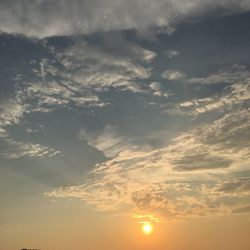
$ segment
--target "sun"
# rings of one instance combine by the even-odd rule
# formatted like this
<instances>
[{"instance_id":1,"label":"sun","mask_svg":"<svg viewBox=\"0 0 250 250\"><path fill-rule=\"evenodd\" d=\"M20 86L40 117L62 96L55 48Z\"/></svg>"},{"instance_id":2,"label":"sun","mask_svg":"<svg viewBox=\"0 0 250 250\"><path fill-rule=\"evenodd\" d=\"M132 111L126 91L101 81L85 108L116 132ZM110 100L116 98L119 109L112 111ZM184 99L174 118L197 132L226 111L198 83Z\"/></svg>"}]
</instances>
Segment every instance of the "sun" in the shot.
<instances>
[{"instance_id":1,"label":"sun","mask_svg":"<svg viewBox=\"0 0 250 250\"><path fill-rule=\"evenodd\" d=\"M145 222L142 226L142 230L144 234L148 235L152 233L153 231L153 227L151 223Z\"/></svg>"}]
</instances>

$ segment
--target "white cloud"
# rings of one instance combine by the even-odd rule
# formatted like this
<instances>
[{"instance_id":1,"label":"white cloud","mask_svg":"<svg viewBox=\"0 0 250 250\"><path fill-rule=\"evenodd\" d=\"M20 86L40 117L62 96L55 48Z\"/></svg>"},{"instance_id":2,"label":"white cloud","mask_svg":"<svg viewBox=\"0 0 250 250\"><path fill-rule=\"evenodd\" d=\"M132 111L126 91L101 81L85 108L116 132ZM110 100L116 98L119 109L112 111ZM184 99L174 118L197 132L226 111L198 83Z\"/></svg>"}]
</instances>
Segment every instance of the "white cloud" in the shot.
<instances>
[{"instance_id":1,"label":"white cloud","mask_svg":"<svg viewBox=\"0 0 250 250\"><path fill-rule=\"evenodd\" d=\"M27 87L26 101L32 101L32 107L30 111L40 111L47 110L45 111L53 110L61 106L67 107L71 102L77 106L88 106L89 104L97 106L101 104L98 97L90 92L86 92L85 89L80 86L75 85L71 83L68 84L63 82L51 81L47 81L45 82L41 82L29 84Z\"/></svg>"},{"instance_id":2,"label":"white cloud","mask_svg":"<svg viewBox=\"0 0 250 250\"><path fill-rule=\"evenodd\" d=\"M118 48L122 51L124 49L131 55L128 58L126 54L123 56L118 56L110 54L99 48L93 47L83 43L77 44L64 53L60 55L60 61L64 64L66 73L64 72L60 72L61 76L71 79L80 86L97 91L104 91L110 88L116 88L120 90L128 90L136 93L145 91L139 84L141 80L149 78L151 74L150 69L143 66L139 62L143 61L147 62L153 58L154 54L153 52L147 51L142 48L134 47L130 44L125 43L126 47Z\"/></svg>"},{"instance_id":3,"label":"white cloud","mask_svg":"<svg viewBox=\"0 0 250 250\"><path fill-rule=\"evenodd\" d=\"M23 103L22 99L19 96L20 93L16 95L15 99L12 98L1 104L0 109L1 113L0 114L0 141L4 148L0 154L3 157L12 159L16 158L27 157L33 158L34 157L42 157L42 158L55 156L56 155L61 154L61 152L50 147L32 143L28 142L18 141L12 139L11 135L7 132L6 127L9 126L20 123L23 118L25 114L30 112L30 105Z\"/></svg>"},{"instance_id":4,"label":"white cloud","mask_svg":"<svg viewBox=\"0 0 250 250\"><path fill-rule=\"evenodd\" d=\"M0 141L3 146L4 144L4 148L0 154L2 157L10 159L15 159L24 157L33 158L39 157L40 158L46 158L51 157L63 154L58 150L56 150L48 146L21 141L17 141L11 138L9 133L4 129L0 127Z\"/></svg>"},{"instance_id":5,"label":"white cloud","mask_svg":"<svg viewBox=\"0 0 250 250\"><path fill-rule=\"evenodd\" d=\"M135 93L151 93L148 87L142 83L143 80L149 78L151 74L150 63L156 55L155 52L146 49L127 41L122 37L117 37L103 36L103 46L97 47L89 45L83 40L79 40L64 50L60 52L45 42L40 43L50 55L50 57L37 60L32 60L29 62L31 78L26 79L27 76L20 75L15 78L16 86L14 97L5 102L0 105L0 125L4 126L19 123L25 114L35 112L49 112L61 107L67 108L78 107L102 107L109 104L99 99L99 93L107 91L114 88L120 91L129 91ZM120 48L116 47L118 42Z\"/></svg>"},{"instance_id":6,"label":"white cloud","mask_svg":"<svg viewBox=\"0 0 250 250\"><path fill-rule=\"evenodd\" d=\"M4 128L0 127L0 139L6 138L8 135L8 134L6 130Z\"/></svg>"},{"instance_id":7,"label":"white cloud","mask_svg":"<svg viewBox=\"0 0 250 250\"><path fill-rule=\"evenodd\" d=\"M181 72L176 70L167 70L162 73L162 77L169 80L178 80L183 79L185 75Z\"/></svg>"},{"instance_id":8,"label":"white cloud","mask_svg":"<svg viewBox=\"0 0 250 250\"><path fill-rule=\"evenodd\" d=\"M15 159L24 157L33 158L39 157L40 158L47 158L62 154L61 152L52 148L38 144L28 143L22 142L18 142L11 139L8 139L7 144L7 149L5 149L1 155L6 158L11 159Z\"/></svg>"},{"instance_id":9,"label":"white cloud","mask_svg":"<svg viewBox=\"0 0 250 250\"><path fill-rule=\"evenodd\" d=\"M79 134L79 138L82 140L86 140L89 146L93 147L102 152L107 157L113 157L117 156L120 152L130 149L134 149L137 147L131 143L129 139L127 139L123 136L119 135L116 128L111 126L106 126L101 132L97 133L92 133L82 129Z\"/></svg>"},{"instance_id":10,"label":"white cloud","mask_svg":"<svg viewBox=\"0 0 250 250\"><path fill-rule=\"evenodd\" d=\"M171 93L163 89L162 84L158 82L151 82L149 85L150 90L153 92L153 95L158 96L162 97L160 96L162 96L167 98L170 94L171 96Z\"/></svg>"},{"instance_id":11,"label":"white cloud","mask_svg":"<svg viewBox=\"0 0 250 250\"><path fill-rule=\"evenodd\" d=\"M161 83L157 82L154 82L150 83L149 87L153 90L157 92L160 91L161 91L162 88Z\"/></svg>"},{"instance_id":12,"label":"white cloud","mask_svg":"<svg viewBox=\"0 0 250 250\"><path fill-rule=\"evenodd\" d=\"M27 111L27 107L24 105L23 105L21 101L17 99L10 99L4 103L3 102L0 106L0 126L4 126L18 123L22 117L25 112Z\"/></svg>"},{"instance_id":13,"label":"white cloud","mask_svg":"<svg viewBox=\"0 0 250 250\"><path fill-rule=\"evenodd\" d=\"M195 105L196 104L192 101L187 101L182 103L181 102L180 107L191 107Z\"/></svg>"},{"instance_id":14,"label":"white cloud","mask_svg":"<svg viewBox=\"0 0 250 250\"><path fill-rule=\"evenodd\" d=\"M218 8L234 12L250 10L250 5L248 0L231 0L233 1L221 0L217 1L213 0L208 2L201 0L183 0L179 1L163 0L157 0L153 1L147 0L128 0L124 1L104 0L85 0L87 1L75 0L2 0L0 7L0 30L9 33L20 33L29 36L42 37L60 35L66 35L88 33L103 30L117 30L131 28L135 28L140 30L144 30L155 25L164 26L168 26L169 23L178 21L188 16L194 16L213 9Z\"/></svg>"},{"instance_id":15,"label":"white cloud","mask_svg":"<svg viewBox=\"0 0 250 250\"><path fill-rule=\"evenodd\" d=\"M43 58L40 60L30 62L30 69L32 76L32 81L24 81L21 75L16 79L18 88L15 89L14 96L0 105L0 127L2 130L6 126L20 123L25 117L25 115L35 112L50 112L62 107L70 109L73 106L78 107L101 107L108 104L99 99L99 92L107 91L110 87L122 91L130 91L134 93L142 92L144 93L149 92L148 88L140 84L140 80L150 77L150 69L140 66L141 62L148 64L155 56L154 52L142 48L123 41L125 48L123 48L129 55L124 54L118 56L112 55L107 51L89 45L82 41L60 53L51 47L44 43L45 49L49 50L50 54L52 58ZM5 134L6 131L0 134L8 137L4 142L7 150L2 154L8 158L31 157L49 157L59 153L58 151L42 145L23 142L18 142L12 139L10 135ZM135 147L128 140L126 145L122 142L126 139L120 137L112 127L106 127L103 133L92 139L88 138L91 145L104 153L107 157L114 156L126 147ZM33 132L38 131L27 128L26 132Z\"/></svg>"},{"instance_id":16,"label":"white cloud","mask_svg":"<svg viewBox=\"0 0 250 250\"><path fill-rule=\"evenodd\" d=\"M217 73L213 74L203 78L194 78L188 81L197 84L199 83L204 84L220 84L224 83L228 84L228 85L224 94L217 95L217 94L208 97L189 100L181 103L177 106L184 111L184 114L189 115L196 115L208 112L215 111L221 111L232 110L238 108L247 107L247 103L250 99L250 72L242 66L235 66L230 69L222 70Z\"/></svg>"},{"instance_id":17,"label":"white cloud","mask_svg":"<svg viewBox=\"0 0 250 250\"><path fill-rule=\"evenodd\" d=\"M181 53L177 50L173 49L169 49L164 52L164 53L168 58L172 58L177 56Z\"/></svg>"},{"instance_id":18,"label":"white cloud","mask_svg":"<svg viewBox=\"0 0 250 250\"><path fill-rule=\"evenodd\" d=\"M230 68L222 69L205 77L198 77L192 78L188 80L189 83L200 84L214 84L223 83L232 84L241 83L241 84L247 81L249 81L250 77L250 73L246 68L245 66L239 65L234 65Z\"/></svg>"}]
</instances>

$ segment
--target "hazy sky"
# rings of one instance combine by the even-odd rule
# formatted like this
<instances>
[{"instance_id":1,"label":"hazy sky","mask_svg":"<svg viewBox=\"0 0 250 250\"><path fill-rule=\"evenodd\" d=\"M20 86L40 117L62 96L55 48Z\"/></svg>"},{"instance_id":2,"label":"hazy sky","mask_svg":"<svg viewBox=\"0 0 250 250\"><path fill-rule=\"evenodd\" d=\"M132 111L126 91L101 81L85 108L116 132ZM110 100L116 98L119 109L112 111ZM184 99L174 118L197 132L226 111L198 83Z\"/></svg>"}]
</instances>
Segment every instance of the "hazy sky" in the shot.
<instances>
[{"instance_id":1,"label":"hazy sky","mask_svg":"<svg viewBox=\"0 0 250 250\"><path fill-rule=\"evenodd\" d=\"M0 0L0 7L0 223L0 249L11 250L26 248L37 248L45 250L202 250L250 250L250 111L250 2L246 0L154 0L70 0ZM154 227L154 233L146 236L141 232L142 222L150 222Z\"/></svg>"}]
</instances>

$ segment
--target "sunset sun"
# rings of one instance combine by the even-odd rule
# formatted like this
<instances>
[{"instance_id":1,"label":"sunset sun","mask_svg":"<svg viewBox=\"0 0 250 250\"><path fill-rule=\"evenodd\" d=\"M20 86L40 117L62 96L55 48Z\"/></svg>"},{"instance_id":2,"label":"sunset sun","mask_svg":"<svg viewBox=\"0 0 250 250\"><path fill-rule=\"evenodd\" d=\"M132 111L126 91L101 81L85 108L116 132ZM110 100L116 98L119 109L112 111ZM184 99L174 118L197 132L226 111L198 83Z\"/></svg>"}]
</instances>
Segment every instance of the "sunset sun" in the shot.
<instances>
[{"instance_id":1,"label":"sunset sun","mask_svg":"<svg viewBox=\"0 0 250 250\"><path fill-rule=\"evenodd\" d=\"M144 234L149 235L153 232L153 228L152 224L148 223L144 223L142 226L142 230Z\"/></svg>"}]
</instances>

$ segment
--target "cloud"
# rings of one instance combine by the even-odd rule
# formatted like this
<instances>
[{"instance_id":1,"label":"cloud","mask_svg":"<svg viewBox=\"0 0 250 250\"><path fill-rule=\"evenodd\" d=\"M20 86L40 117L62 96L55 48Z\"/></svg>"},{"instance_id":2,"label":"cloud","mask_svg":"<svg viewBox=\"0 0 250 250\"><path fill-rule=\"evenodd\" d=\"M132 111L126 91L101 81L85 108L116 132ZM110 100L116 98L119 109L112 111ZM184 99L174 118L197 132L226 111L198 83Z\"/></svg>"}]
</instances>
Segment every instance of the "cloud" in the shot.
<instances>
[{"instance_id":1,"label":"cloud","mask_svg":"<svg viewBox=\"0 0 250 250\"><path fill-rule=\"evenodd\" d=\"M250 73L245 66L236 64L229 68L219 70L218 72L214 73L211 74L205 77L198 77L192 78L188 80L189 83L198 84L202 84L206 85L211 84L225 83L230 84L235 84L239 83L242 84L249 81L250 77Z\"/></svg>"},{"instance_id":2,"label":"cloud","mask_svg":"<svg viewBox=\"0 0 250 250\"><path fill-rule=\"evenodd\" d=\"M212 123L197 127L189 132L187 132L180 136L175 139L179 146L188 148L184 154L184 156L188 158L193 155L195 156L197 153L201 156L206 151L206 157L209 157L209 153L217 157L226 159L236 163L236 167L239 167L238 163L242 166L247 166L248 162L249 146L249 138L250 118L249 111L244 109L240 111L236 110L232 112L229 112L221 118L216 120Z\"/></svg>"},{"instance_id":3,"label":"cloud","mask_svg":"<svg viewBox=\"0 0 250 250\"><path fill-rule=\"evenodd\" d=\"M152 90L153 94L153 95L158 96L168 97L168 96L172 94L168 92L169 91L164 90L161 83L157 82L152 82L149 84L149 88Z\"/></svg>"},{"instance_id":4,"label":"cloud","mask_svg":"<svg viewBox=\"0 0 250 250\"><path fill-rule=\"evenodd\" d=\"M163 72L162 75L163 78L173 81L183 79L185 75L181 72L176 70L167 70Z\"/></svg>"},{"instance_id":5,"label":"cloud","mask_svg":"<svg viewBox=\"0 0 250 250\"><path fill-rule=\"evenodd\" d=\"M56 150L47 146L45 146L38 144L29 143L21 142L17 142L13 140L9 139L7 142L7 147L1 155L9 159L15 159L24 157L33 158L39 157L40 158L47 158L62 154L59 150Z\"/></svg>"},{"instance_id":6,"label":"cloud","mask_svg":"<svg viewBox=\"0 0 250 250\"><path fill-rule=\"evenodd\" d=\"M31 111L29 103L24 103L22 99L18 94L14 98L10 98L5 102L1 103L0 108L0 141L4 148L0 154L2 156L9 159L13 159L25 157L33 158L36 157L44 158L51 157L61 154L60 150L56 150L47 146L21 141L17 141L11 137L10 133L6 129L6 127L12 126L20 123L25 115Z\"/></svg>"},{"instance_id":7,"label":"cloud","mask_svg":"<svg viewBox=\"0 0 250 250\"><path fill-rule=\"evenodd\" d=\"M186 100L179 103L171 103L164 106L162 111L163 114L186 116L191 116L196 117L200 115L209 113L216 112L224 113L232 111L236 109L241 110L248 109L249 102L250 96L250 72L245 66L241 65L233 65L233 66L219 70L206 76L202 77L189 78L185 77L185 81L182 83L186 83L189 88L194 88L194 90L198 88L205 93L209 93L205 97L197 98L186 98ZM220 92L211 92L211 85L216 86L220 88ZM173 73L173 78L175 78L175 73ZM166 75L169 76L170 72Z\"/></svg>"},{"instance_id":8,"label":"cloud","mask_svg":"<svg viewBox=\"0 0 250 250\"><path fill-rule=\"evenodd\" d=\"M10 33L20 33L29 36L42 37L60 35L67 35L89 33L99 31L119 30L133 28L140 30L144 30L153 26L164 26L190 16L195 16L214 9L219 8L225 12L228 11L232 12L245 11L250 9L249 1L245 0L235 0L231 1L223 0L206 2L202 0L183 0L174 2L170 0L158 0L154 1L144 0L128 0L124 1L102 0L85 0L87 1L75 0L70 1L64 0L7 0L3 0L0 6L0 31Z\"/></svg>"},{"instance_id":9,"label":"cloud","mask_svg":"<svg viewBox=\"0 0 250 250\"><path fill-rule=\"evenodd\" d=\"M46 49L51 52L52 58L42 58L41 60L37 61L31 65L33 76L33 81L26 83L23 87L17 94L22 98L24 103L29 103L30 112L34 111L38 111L45 112L51 111L59 107L68 107L69 105L73 105L77 107L98 106L106 105L100 101L98 96L89 89L74 81L69 74L66 67L71 62L65 58L61 58L59 52L52 50L47 44ZM61 62L58 60L64 60Z\"/></svg>"},{"instance_id":10,"label":"cloud","mask_svg":"<svg viewBox=\"0 0 250 250\"><path fill-rule=\"evenodd\" d=\"M216 187L217 191L227 193L243 194L250 195L250 180L247 176L246 178L238 179L233 179L229 181L224 181L226 182L222 183Z\"/></svg>"},{"instance_id":11,"label":"cloud","mask_svg":"<svg viewBox=\"0 0 250 250\"><path fill-rule=\"evenodd\" d=\"M62 73L62 75L76 82L80 86L94 90L98 92L107 90L110 88L115 88L121 90L127 90L135 93L140 92L144 92L143 88L139 84L141 80L149 78L151 74L150 69L143 66L138 61L148 62L154 57L146 55L144 53L152 55L155 53L149 51L145 52L144 48L135 47L131 44L124 43L131 49L121 47L119 48L120 52L124 49L134 56L127 57L127 55L121 55L112 54L96 47L93 47L83 42L75 45L61 55L60 60L65 67L66 73ZM141 53L137 52L140 50Z\"/></svg>"},{"instance_id":12,"label":"cloud","mask_svg":"<svg viewBox=\"0 0 250 250\"><path fill-rule=\"evenodd\" d=\"M181 171L183 170L184 171L200 169L214 169L228 167L231 165L232 161L233 160L227 160L217 156L218 157L211 157L205 153L203 154L193 154L185 156L183 159L180 159L174 162L175 166L176 165L175 169Z\"/></svg>"},{"instance_id":13,"label":"cloud","mask_svg":"<svg viewBox=\"0 0 250 250\"><path fill-rule=\"evenodd\" d=\"M195 116L209 112L218 111L223 112L233 110L237 108L239 109L243 109L248 107L248 102L250 98L250 72L243 66L235 65L227 69L222 70L201 78L194 78L187 80L190 83L195 84L208 85L217 85L226 84L222 93L218 94L211 95L206 97L188 100L184 101L177 105L176 109L180 109L180 113L182 112L183 115L190 115Z\"/></svg>"},{"instance_id":14,"label":"cloud","mask_svg":"<svg viewBox=\"0 0 250 250\"><path fill-rule=\"evenodd\" d=\"M247 106L247 103L250 97L250 80L248 83L244 84L236 84L231 86L227 89L230 91L229 94L220 95L216 95L211 97L207 97L203 98L190 100L179 104L179 106L182 110L187 112L184 114L192 115L196 116L196 115L208 112L216 111L220 110L222 110L220 111L233 109L237 107Z\"/></svg>"},{"instance_id":15,"label":"cloud","mask_svg":"<svg viewBox=\"0 0 250 250\"><path fill-rule=\"evenodd\" d=\"M169 49L165 51L164 54L165 55L169 58L172 58L177 56L181 53L177 50L173 49Z\"/></svg>"},{"instance_id":16,"label":"cloud","mask_svg":"<svg viewBox=\"0 0 250 250\"><path fill-rule=\"evenodd\" d=\"M24 75L20 74L14 80L15 87L13 92L10 97L0 104L0 128L4 130L5 127L24 123L27 115L38 112L43 113L51 112L61 108L79 110L79 108L93 108L102 107L110 104L100 99L101 94L111 89L115 89L118 91L128 91L134 93L145 93L152 94L151 88L141 82L151 76L151 70L149 65L156 55L155 52L148 50L127 41L122 37L117 36L113 37L106 37L105 34L102 38L103 42L102 46L98 47L89 44L82 39L63 50L58 50L44 41L37 41L37 45L41 46L46 52L44 57L33 60L27 61L27 68ZM1 133L9 138L3 141L6 149L3 155L7 158L34 157L50 157L60 153L60 152L52 148L38 144L34 144L27 142L20 142L13 140L10 134ZM110 157L114 156L127 147L135 147L129 140L124 144L125 137L120 138L115 128L106 126L102 134L92 135L87 140L90 145L98 150L102 151L105 156ZM38 129L27 128L26 132L36 132ZM109 43L114 44L119 43L119 48L114 47Z\"/></svg>"},{"instance_id":17,"label":"cloud","mask_svg":"<svg viewBox=\"0 0 250 250\"><path fill-rule=\"evenodd\" d=\"M239 214L246 213L250 213L250 206L244 206L246 207L241 207L233 210L232 213L238 214L239 212Z\"/></svg>"},{"instance_id":18,"label":"cloud","mask_svg":"<svg viewBox=\"0 0 250 250\"><path fill-rule=\"evenodd\" d=\"M150 63L156 55L153 51L150 51L126 41L119 37L115 39L122 47L116 49L112 48L111 54L109 42L115 43L112 38L103 36L103 47L99 48L88 44L83 40L77 42L60 52L47 44L42 44L50 55L50 57L30 61L29 68L31 77L24 81L22 76L16 80L21 87L15 90L15 99L1 105L2 113L0 117L1 124L17 123L22 116L26 113L39 112L50 112L60 107L69 108L70 106L81 107L102 107L108 104L99 99L99 92L105 92L112 88L122 91L129 91L135 93L145 93L150 92L148 87L143 85L141 81L150 77L150 68L147 66L141 66L142 63L146 64Z\"/></svg>"},{"instance_id":19,"label":"cloud","mask_svg":"<svg viewBox=\"0 0 250 250\"><path fill-rule=\"evenodd\" d=\"M0 127L0 141L3 146L4 144L4 148L0 154L0 156L1 156L8 159L14 159L26 157L31 158L35 158L37 157L42 158L46 158L51 157L63 154L58 150L56 150L50 147L38 144L31 143L29 142L17 141L11 138L9 133L4 129Z\"/></svg>"},{"instance_id":20,"label":"cloud","mask_svg":"<svg viewBox=\"0 0 250 250\"><path fill-rule=\"evenodd\" d=\"M240 112L235 111L209 124L199 126L176 137L171 144L161 148L152 150L134 149L124 147L120 153L113 154L113 158L96 165L94 169L85 180L84 184L68 187L63 187L46 194L51 197L72 197L81 199L86 203L102 210L119 209L130 206L131 210L142 216L150 214L155 218L173 219L178 218L186 218L196 216L203 216L229 214L243 204L249 192L249 180L234 180L232 176L234 171L243 171L249 167L249 148L246 143L249 133L245 126L249 126L249 122L242 121L249 118L249 113L245 111ZM102 141L107 141L109 147L102 148L108 150L117 143L120 145L127 144L123 137L109 142L109 139ZM97 148L96 139L93 143ZM234 136L239 135L236 140ZM229 178L233 181L228 182Z\"/></svg>"},{"instance_id":21,"label":"cloud","mask_svg":"<svg viewBox=\"0 0 250 250\"><path fill-rule=\"evenodd\" d=\"M16 99L10 99L5 102L0 104L0 126L5 126L18 123L26 111L27 107L24 105L23 105L21 101Z\"/></svg>"},{"instance_id":22,"label":"cloud","mask_svg":"<svg viewBox=\"0 0 250 250\"><path fill-rule=\"evenodd\" d=\"M6 130L5 129L0 127L0 139L5 138L9 135L8 134Z\"/></svg>"},{"instance_id":23,"label":"cloud","mask_svg":"<svg viewBox=\"0 0 250 250\"><path fill-rule=\"evenodd\" d=\"M226 114L225 116L218 120L214 122L212 126L204 126L207 130L205 134L204 130L201 135L201 140L207 142L209 145L214 144L220 145L222 147L233 150L237 152L240 149L248 148L249 144L249 140L250 116L249 109L243 109L243 110L231 112Z\"/></svg>"},{"instance_id":24,"label":"cloud","mask_svg":"<svg viewBox=\"0 0 250 250\"><path fill-rule=\"evenodd\" d=\"M244 66L235 66L229 69L224 69L202 77L189 78L177 69L169 69L162 74L163 78L174 81L186 79L180 84L196 92L178 103L179 97L166 99L158 98L174 108L171 111L186 115L185 119L194 120L192 129L188 123L188 130L177 133L179 124L174 132L176 137L166 144L166 135L173 132L167 128L163 131L154 131L154 123L149 115L147 127L155 137L151 137L160 142L161 148L141 147L135 143L135 139L124 136L117 126L108 125L98 132L82 129L78 136L91 147L103 153L106 158L103 163L96 164L91 172L85 176L82 184L56 189L46 195L53 197L74 197L100 209L118 209L125 206L137 211L142 217L151 214L157 217L171 218L230 213L242 206L246 198L249 183L237 180L231 180L233 171L242 171L249 168L249 142L250 120L248 104L249 98L249 72ZM131 93L137 98L147 102L148 94L152 94L155 101L156 96L167 97L168 93L162 83L155 81L152 62L156 59L156 53L129 42L118 36L99 35L98 46L81 40L60 51L45 44L51 57L38 59L30 64L31 78L20 81L13 98L1 106L1 116L0 139L7 146L2 155L8 158L31 157L50 157L62 153L48 146L13 140L5 130L6 126L20 123L26 114L37 112L49 112L62 108L76 111L111 105L105 99L105 94L111 94L123 91ZM223 90L219 95L208 88L212 85ZM197 92L201 93L204 89L208 96L193 97ZM167 124L172 124L172 117L168 117ZM202 114L205 119L198 120L197 116ZM143 118L140 124L145 130ZM170 51L169 57L177 53ZM226 202L227 197L232 204ZM180 120L173 119L173 123ZM213 116L208 112L214 112Z\"/></svg>"},{"instance_id":25,"label":"cloud","mask_svg":"<svg viewBox=\"0 0 250 250\"><path fill-rule=\"evenodd\" d=\"M24 116L35 112L50 112L60 108L72 109L102 107L110 103L103 100L103 94L110 90L123 91L145 94L152 94L152 90L144 81L151 77L151 64L156 56L156 52L144 48L131 41L126 40L120 32L116 35L111 35L104 34L100 35L100 44L97 46L89 42L87 38L82 38L63 48L59 49L51 45L47 40L30 42L44 51L43 56L39 58L27 57L23 72L13 79L14 90L10 99L0 105L0 125L4 126L19 123ZM159 93L162 95L167 95L167 91Z\"/></svg>"},{"instance_id":26,"label":"cloud","mask_svg":"<svg viewBox=\"0 0 250 250\"><path fill-rule=\"evenodd\" d=\"M136 148L136 146L131 143L129 139L127 139L123 136L119 135L116 128L108 125L101 132L97 133L92 133L87 131L83 129L79 132L79 138L82 140L86 140L89 146L93 147L102 152L107 157L113 157L117 156L120 152L124 151L130 148L131 149Z\"/></svg>"},{"instance_id":27,"label":"cloud","mask_svg":"<svg viewBox=\"0 0 250 250\"><path fill-rule=\"evenodd\" d=\"M46 112L51 111L59 107L68 107L70 103L79 107L91 105L102 106L101 102L99 102L99 98L95 95L90 92L85 92L83 88L69 84L61 82L52 81L43 82L33 83L27 86L27 90L26 101L33 103L30 111L44 111Z\"/></svg>"},{"instance_id":28,"label":"cloud","mask_svg":"<svg viewBox=\"0 0 250 250\"><path fill-rule=\"evenodd\" d=\"M36 133L44 129L44 126L40 124L39 125L35 125L28 127L25 129L27 133Z\"/></svg>"}]
</instances>

